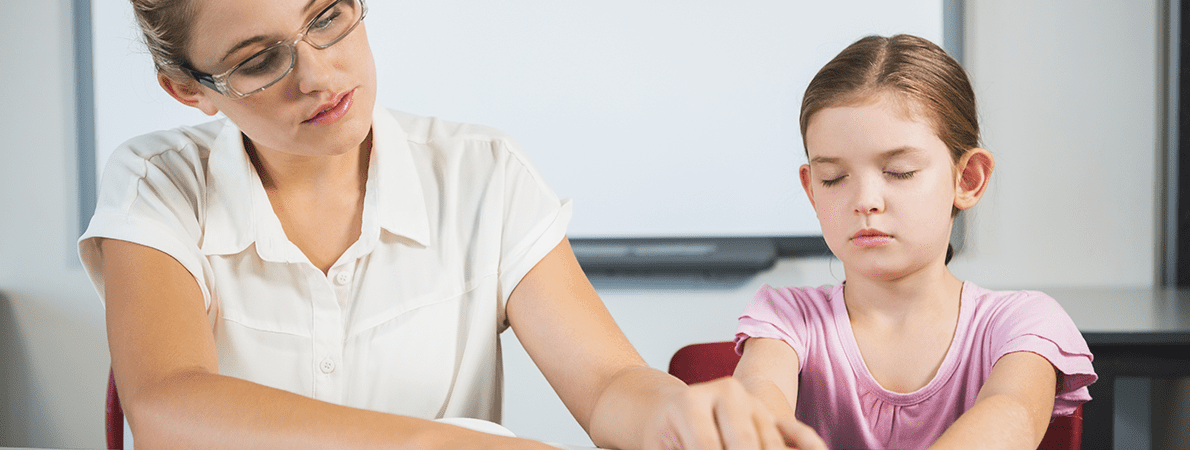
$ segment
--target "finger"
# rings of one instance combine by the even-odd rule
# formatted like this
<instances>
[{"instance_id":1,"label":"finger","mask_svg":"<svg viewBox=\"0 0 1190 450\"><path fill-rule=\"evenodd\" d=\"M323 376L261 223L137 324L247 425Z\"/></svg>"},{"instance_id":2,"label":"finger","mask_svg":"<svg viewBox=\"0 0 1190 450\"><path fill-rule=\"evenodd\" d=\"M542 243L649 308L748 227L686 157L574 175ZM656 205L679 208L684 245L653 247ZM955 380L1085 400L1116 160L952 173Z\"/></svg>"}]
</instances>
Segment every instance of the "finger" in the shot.
<instances>
[{"instance_id":1,"label":"finger","mask_svg":"<svg viewBox=\"0 0 1190 450\"><path fill-rule=\"evenodd\" d=\"M802 450L828 450L825 443L815 430L802 422L794 420L783 420L778 422L778 426L784 438L787 445Z\"/></svg>"},{"instance_id":2,"label":"finger","mask_svg":"<svg viewBox=\"0 0 1190 450\"><path fill-rule=\"evenodd\" d=\"M705 389L696 389L690 391L682 403L682 408L685 420L680 421L677 429L683 450L720 450L724 448L718 427L714 402L714 395Z\"/></svg>"},{"instance_id":3,"label":"finger","mask_svg":"<svg viewBox=\"0 0 1190 450\"><path fill-rule=\"evenodd\" d=\"M767 450L783 450L787 448L784 440L780 432L774 417L768 410L761 405L757 405L758 407L753 415L754 426L757 431L760 442L760 448Z\"/></svg>"},{"instance_id":4,"label":"finger","mask_svg":"<svg viewBox=\"0 0 1190 450\"><path fill-rule=\"evenodd\" d=\"M755 416L757 412L765 413L766 411L758 410L754 400L735 384L724 384L718 393L714 408L716 423L724 449L733 450L752 450L761 448L761 441ZM772 427L771 420L768 426Z\"/></svg>"}]
</instances>

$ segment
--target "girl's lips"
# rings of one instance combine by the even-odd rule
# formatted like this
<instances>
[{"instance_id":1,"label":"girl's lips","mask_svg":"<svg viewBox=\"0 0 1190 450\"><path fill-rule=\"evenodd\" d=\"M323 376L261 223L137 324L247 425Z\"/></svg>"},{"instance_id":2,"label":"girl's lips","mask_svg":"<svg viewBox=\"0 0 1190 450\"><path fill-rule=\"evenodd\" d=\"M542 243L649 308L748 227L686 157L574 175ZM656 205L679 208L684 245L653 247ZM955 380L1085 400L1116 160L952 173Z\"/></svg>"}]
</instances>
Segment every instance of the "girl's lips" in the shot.
<instances>
[{"instance_id":1,"label":"girl's lips","mask_svg":"<svg viewBox=\"0 0 1190 450\"><path fill-rule=\"evenodd\" d=\"M852 236L851 241L853 244L859 247L875 247L887 244L893 240L893 237L880 231L866 229L858 232Z\"/></svg>"},{"instance_id":2,"label":"girl's lips","mask_svg":"<svg viewBox=\"0 0 1190 450\"><path fill-rule=\"evenodd\" d=\"M352 105L354 90L345 93L340 96L335 103L322 106L319 111L312 117L302 123L315 124L330 124L336 122L346 115Z\"/></svg>"}]
</instances>

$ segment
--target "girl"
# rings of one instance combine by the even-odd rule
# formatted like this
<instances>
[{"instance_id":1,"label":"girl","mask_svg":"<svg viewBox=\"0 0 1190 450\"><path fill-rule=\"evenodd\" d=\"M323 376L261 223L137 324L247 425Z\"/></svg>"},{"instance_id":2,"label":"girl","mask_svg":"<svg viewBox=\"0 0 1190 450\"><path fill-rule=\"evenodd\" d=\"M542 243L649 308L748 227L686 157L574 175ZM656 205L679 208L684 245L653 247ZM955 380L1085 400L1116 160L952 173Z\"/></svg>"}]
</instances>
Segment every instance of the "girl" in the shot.
<instances>
[{"instance_id":1,"label":"girl","mask_svg":"<svg viewBox=\"0 0 1190 450\"><path fill-rule=\"evenodd\" d=\"M646 365L622 335L580 269L564 235L571 211L542 181L524 153L510 138L491 129L412 116L375 107L377 79L364 23L364 0L131 0L157 67L160 86L183 104L227 119L143 136L128 141L110 158L95 215L79 244L81 257L105 305L112 367L138 448L541 448L544 444L470 431L428 419L464 417L499 421L502 398L498 334L510 326L571 412L597 445L628 449L681 445L687 448L784 448L776 420L737 383L721 382L692 388Z\"/></svg>"},{"instance_id":2,"label":"girl","mask_svg":"<svg viewBox=\"0 0 1190 450\"><path fill-rule=\"evenodd\" d=\"M1067 415L1089 398L1086 387L1095 380L1089 350L1070 319L1055 301L1040 292L993 292L956 278L947 268L951 253L948 243L954 216L979 202L994 167L993 155L980 147L973 91L962 68L936 45L915 36L865 37L842 51L817 74L805 92L800 121L808 162L799 169L800 180L821 224L825 241L844 266L845 283L815 288L761 288L740 318L736 342L743 357L734 375L780 417L795 417L817 431L831 448L1036 448L1052 416Z\"/></svg>"}]
</instances>

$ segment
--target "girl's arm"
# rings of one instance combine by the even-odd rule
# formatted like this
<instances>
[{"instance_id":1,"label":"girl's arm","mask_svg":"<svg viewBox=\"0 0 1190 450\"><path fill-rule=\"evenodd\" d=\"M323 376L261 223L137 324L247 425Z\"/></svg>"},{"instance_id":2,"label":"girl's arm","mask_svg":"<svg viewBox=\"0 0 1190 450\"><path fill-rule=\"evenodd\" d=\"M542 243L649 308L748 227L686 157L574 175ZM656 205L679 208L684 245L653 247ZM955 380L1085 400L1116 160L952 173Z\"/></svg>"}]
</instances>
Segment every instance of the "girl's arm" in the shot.
<instances>
[{"instance_id":1,"label":"girl's arm","mask_svg":"<svg viewBox=\"0 0 1190 450\"><path fill-rule=\"evenodd\" d=\"M508 320L522 345L575 418L598 446L625 450L682 448L689 449L784 449L783 439L774 419L764 406L730 378L688 387L672 376L647 366L619 329L577 263L568 241L564 239L527 274L510 295L506 308Z\"/></svg>"},{"instance_id":2,"label":"girl's arm","mask_svg":"<svg viewBox=\"0 0 1190 450\"><path fill-rule=\"evenodd\" d=\"M749 338L745 343L743 355L735 370L733 377L741 382L747 391L760 399L770 411L775 414L786 436L791 437L789 443L799 449L826 449L825 444L814 430L795 418L798 388L798 377L789 375L799 373L800 361L797 352L782 340L763 338Z\"/></svg>"},{"instance_id":3,"label":"girl's arm","mask_svg":"<svg viewBox=\"0 0 1190 450\"><path fill-rule=\"evenodd\" d=\"M416 449L473 448L553 448L537 442L494 436L435 422L335 405L219 374L215 346L198 283L176 260L157 250L123 241L105 239L101 244L105 274L107 331L114 372L124 410L133 430L138 448L200 449L219 448L267 449L386 448Z\"/></svg>"},{"instance_id":4,"label":"girl's arm","mask_svg":"<svg viewBox=\"0 0 1190 450\"><path fill-rule=\"evenodd\" d=\"M973 407L964 413L930 448L935 449L964 449L983 448L1035 450L1041 441L1049 424L1054 402L1057 376L1056 369L1044 358L1031 352L1014 352L1001 357L995 364Z\"/></svg>"}]
</instances>

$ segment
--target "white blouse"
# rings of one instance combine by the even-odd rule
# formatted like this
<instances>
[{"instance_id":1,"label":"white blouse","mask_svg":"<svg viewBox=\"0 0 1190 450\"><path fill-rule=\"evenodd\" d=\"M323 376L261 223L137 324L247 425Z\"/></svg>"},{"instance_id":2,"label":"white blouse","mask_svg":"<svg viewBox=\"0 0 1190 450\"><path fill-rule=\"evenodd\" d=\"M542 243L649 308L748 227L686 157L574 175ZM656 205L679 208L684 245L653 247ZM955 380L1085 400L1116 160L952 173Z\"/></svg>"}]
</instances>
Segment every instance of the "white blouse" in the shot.
<instances>
[{"instance_id":1,"label":"white blouse","mask_svg":"<svg viewBox=\"0 0 1190 450\"><path fill-rule=\"evenodd\" d=\"M324 276L286 236L244 148L239 128L227 119L140 136L125 143L111 156L102 181L96 212L78 245L81 258L102 300L104 293L104 269L97 238L119 239L158 249L180 262L195 278L202 291L217 346L220 373L338 404L422 418L463 417L500 421L502 369L498 334L507 327L504 307L509 294L527 272L562 240L571 215L570 201L558 201L514 140L493 129L409 115L376 107L373 121L373 146L366 188L361 235Z\"/></svg>"}]
</instances>

